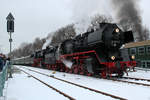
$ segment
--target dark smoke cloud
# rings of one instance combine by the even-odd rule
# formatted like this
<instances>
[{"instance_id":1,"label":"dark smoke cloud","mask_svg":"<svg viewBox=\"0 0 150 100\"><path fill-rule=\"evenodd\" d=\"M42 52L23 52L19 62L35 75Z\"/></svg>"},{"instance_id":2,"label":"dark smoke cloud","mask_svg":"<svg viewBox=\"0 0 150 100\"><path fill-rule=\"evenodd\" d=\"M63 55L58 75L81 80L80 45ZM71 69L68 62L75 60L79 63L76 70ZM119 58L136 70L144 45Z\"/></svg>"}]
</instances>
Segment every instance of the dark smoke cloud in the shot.
<instances>
[{"instance_id":1,"label":"dark smoke cloud","mask_svg":"<svg viewBox=\"0 0 150 100\"><path fill-rule=\"evenodd\" d=\"M130 25L135 32L137 34L133 34L138 37L138 41L146 40L145 39L145 35L143 31L144 31L144 29L142 25L142 18L141 20L139 5L138 7L139 0L112 0L112 3L114 7L114 9L116 12L116 16L119 21L119 24L123 26L126 25Z\"/></svg>"}]
</instances>

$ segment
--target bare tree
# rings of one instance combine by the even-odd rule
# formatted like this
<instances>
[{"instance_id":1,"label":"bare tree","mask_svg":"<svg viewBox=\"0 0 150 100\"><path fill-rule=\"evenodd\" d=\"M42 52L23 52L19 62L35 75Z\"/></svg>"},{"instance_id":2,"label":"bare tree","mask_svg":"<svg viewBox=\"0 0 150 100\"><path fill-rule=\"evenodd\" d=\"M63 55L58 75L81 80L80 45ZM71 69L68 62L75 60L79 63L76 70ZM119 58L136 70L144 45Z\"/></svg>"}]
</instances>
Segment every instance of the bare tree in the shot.
<instances>
[{"instance_id":1,"label":"bare tree","mask_svg":"<svg viewBox=\"0 0 150 100\"><path fill-rule=\"evenodd\" d=\"M108 16L107 18L105 15L100 15L99 14L95 15L92 19L91 24L94 26L98 24L99 23L111 23L113 21L112 17Z\"/></svg>"},{"instance_id":2,"label":"bare tree","mask_svg":"<svg viewBox=\"0 0 150 100\"><path fill-rule=\"evenodd\" d=\"M58 31L54 32L54 34L52 38L51 44L56 45L54 44L58 45L57 44L62 42L63 41L67 39L69 39L75 36L76 34L74 27L74 24L69 24L71 25L68 25L59 29Z\"/></svg>"},{"instance_id":3,"label":"bare tree","mask_svg":"<svg viewBox=\"0 0 150 100\"><path fill-rule=\"evenodd\" d=\"M25 42L21 44L19 48L12 51L11 56L12 54L13 58L20 58L21 57L30 55L37 50L42 49L43 44L45 43L45 39L36 38L34 42L35 43L25 43Z\"/></svg>"},{"instance_id":4,"label":"bare tree","mask_svg":"<svg viewBox=\"0 0 150 100\"><path fill-rule=\"evenodd\" d=\"M45 39L36 38L34 41L33 45L32 46L33 51L35 51L41 49L42 49L43 44L45 43Z\"/></svg>"},{"instance_id":5,"label":"bare tree","mask_svg":"<svg viewBox=\"0 0 150 100\"><path fill-rule=\"evenodd\" d=\"M148 40L150 37L150 30L149 32L148 28L145 27L143 31L143 34L144 40Z\"/></svg>"},{"instance_id":6,"label":"bare tree","mask_svg":"<svg viewBox=\"0 0 150 100\"><path fill-rule=\"evenodd\" d=\"M88 30L90 30L94 28L99 28L99 23L111 23L113 21L112 17L108 16L108 17L104 15L102 15L96 14L93 18L92 16L91 24L88 28Z\"/></svg>"}]
</instances>

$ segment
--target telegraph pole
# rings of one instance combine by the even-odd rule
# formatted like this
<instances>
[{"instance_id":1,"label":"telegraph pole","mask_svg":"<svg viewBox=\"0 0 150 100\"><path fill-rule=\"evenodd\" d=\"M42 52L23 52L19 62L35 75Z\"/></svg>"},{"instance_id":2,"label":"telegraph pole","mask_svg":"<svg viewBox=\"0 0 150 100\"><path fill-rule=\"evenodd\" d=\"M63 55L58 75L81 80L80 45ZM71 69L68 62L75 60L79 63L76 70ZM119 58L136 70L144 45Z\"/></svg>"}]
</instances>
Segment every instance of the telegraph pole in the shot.
<instances>
[{"instance_id":1,"label":"telegraph pole","mask_svg":"<svg viewBox=\"0 0 150 100\"><path fill-rule=\"evenodd\" d=\"M7 22L7 31L10 36L9 40L10 44L10 65L8 66L9 68L8 69L10 70L9 74L9 78L12 78L12 67L11 69L12 65L11 58L11 54L12 50L11 52L12 48L12 34L14 31L14 18L12 14L10 12L9 14L6 18Z\"/></svg>"}]
</instances>

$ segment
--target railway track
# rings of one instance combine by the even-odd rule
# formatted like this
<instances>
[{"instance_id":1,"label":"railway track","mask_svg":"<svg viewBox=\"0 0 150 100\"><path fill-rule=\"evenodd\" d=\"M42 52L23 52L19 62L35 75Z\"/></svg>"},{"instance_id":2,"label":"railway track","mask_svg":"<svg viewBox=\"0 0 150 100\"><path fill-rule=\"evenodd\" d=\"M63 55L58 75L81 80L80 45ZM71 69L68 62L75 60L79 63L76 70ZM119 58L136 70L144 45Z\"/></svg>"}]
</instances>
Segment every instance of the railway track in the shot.
<instances>
[{"instance_id":1,"label":"railway track","mask_svg":"<svg viewBox=\"0 0 150 100\"><path fill-rule=\"evenodd\" d=\"M136 85L140 85L150 87L150 84L141 83L128 81L126 80L121 80L115 77L111 77L113 78L107 78L107 80L119 82L127 83ZM139 78L127 77L123 77L120 79L128 79L135 80L140 81L138 80L150 82L150 79ZM97 77L96 76L96 78L97 78Z\"/></svg>"},{"instance_id":2,"label":"railway track","mask_svg":"<svg viewBox=\"0 0 150 100\"><path fill-rule=\"evenodd\" d=\"M135 67L136 70L148 71L150 71L150 69L146 68Z\"/></svg>"},{"instance_id":3,"label":"railway track","mask_svg":"<svg viewBox=\"0 0 150 100\"><path fill-rule=\"evenodd\" d=\"M122 80L114 78L111 78L106 80L109 80L119 82L127 83L137 85L145 86L150 87L150 84L141 83L128 81L124 80ZM66 82L65 81L67 80L63 80L50 75L45 74L34 70L32 70L28 68L25 68L31 71L37 72L37 73L48 76L49 77L51 77L58 80ZM150 80L148 79L138 78L126 77L122 77L125 79L139 80L147 81L150 82ZM68 82L66 83L71 83L72 85L72 82ZM74 84L74 83L73 82L73 84Z\"/></svg>"},{"instance_id":4,"label":"railway track","mask_svg":"<svg viewBox=\"0 0 150 100\"><path fill-rule=\"evenodd\" d=\"M114 98L114 99L119 99L119 100L127 100L128 99L122 98L123 97L116 96L105 92L103 92L99 90L94 89L85 86L74 83L73 83L69 81L68 81L58 78L52 75L48 75L40 72L38 71L33 70L28 68L24 68L24 69L27 69L28 70L57 80L62 81L69 84L74 85L81 88L87 89L91 91L94 91L94 92L107 96ZM70 100L73 100L73 99L70 99ZM22 67L23 68L23 67ZM69 98L69 97L68 97Z\"/></svg>"},{"instance_id":5,"label":"railway track","mask_svg":"<svg viewBox=\"0 0 150 100\"><path fill-rule=\"evenodd\" d=\"M68 98L70 100L76 100L76 99L72 97L67 94L66 94L63 92L57 89L50 85L39 79L32 75L21 69L18 70L20 70L26 74L32 77L43 84L52 89L64 96Z\"/></svg>"},{"instance_id":6,"label":"railway track","mask_svg":"<svg viewBox=\"0 0 150 100\"><path fill-rule=\"evenodd\" d=\"M139 78L127 77L121 77L125 79L130 79L139 81L139 80L143 81L147 81L150 82L150 79Z\"/></svg>"},{"instance_id":7,"label":"railway track","mask_svg":"<svg viewBox=\"0 0 150 100\"><path fill-rule=\"evenodd\" d=\"M136 85L140 85L150 87L150 84L141 83L128 81L124 80L116 79L111 78L113 79L106 79L109 80L119 82L127 83Z\"/></svg>"},{"instance_id":8,"label":"railway track","mask_svg":"<svg viewBox=\"0 0 150 100\"><path fill-rule=\"evenodd\" d=\"M128 81L126 80L121 80L117 78L109 78L111 79L107 79L110 80L120 82L132 84L145 86L150 87L150 84L141 83ZM139 80L144 81L150 82L150 79L139 78L127 77L123 77L120 79L129 79L139 81Z\"/></svg>"}]
</instances>

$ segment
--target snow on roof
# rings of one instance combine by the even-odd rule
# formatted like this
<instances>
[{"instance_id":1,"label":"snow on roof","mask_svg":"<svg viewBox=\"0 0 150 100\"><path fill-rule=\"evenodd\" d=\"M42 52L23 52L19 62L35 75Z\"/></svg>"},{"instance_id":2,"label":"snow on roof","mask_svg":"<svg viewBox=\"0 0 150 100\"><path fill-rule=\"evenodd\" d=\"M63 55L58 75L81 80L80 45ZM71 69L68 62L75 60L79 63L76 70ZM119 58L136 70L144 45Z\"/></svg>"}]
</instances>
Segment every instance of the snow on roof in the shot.
<instances>
[{"instance_id":1,"label":"snow on roof","mask_svg":"<svg viewBox=\"0 0 150 100\"><path fill-rule=\"evenodd\" d=\"M147 41L135 42L125 44L125 47L123 48L129 48L142 46L150 45L150 40L145 40Z\"/></svg>"}]
</instances>

